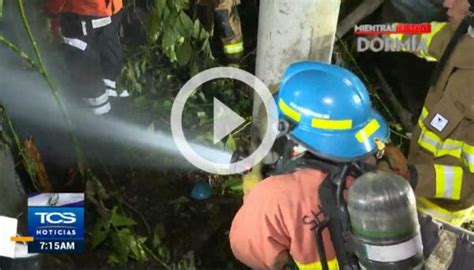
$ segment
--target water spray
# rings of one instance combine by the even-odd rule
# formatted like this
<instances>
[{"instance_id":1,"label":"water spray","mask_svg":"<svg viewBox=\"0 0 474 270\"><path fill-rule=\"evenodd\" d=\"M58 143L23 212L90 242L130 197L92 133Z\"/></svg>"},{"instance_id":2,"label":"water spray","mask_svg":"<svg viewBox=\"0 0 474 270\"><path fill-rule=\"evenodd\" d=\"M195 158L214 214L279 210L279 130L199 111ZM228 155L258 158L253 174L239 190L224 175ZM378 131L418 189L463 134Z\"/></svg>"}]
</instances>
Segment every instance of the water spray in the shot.
<instances>
[{"instance_id":1,"label":"water spray","mask_svg":"<svg viewBox=\"0 0 474 270\"><path fill-rule=\"evenodd\" d=\"M12 117L18 121L17 125L28 125L32 127L36 126L55 134L67 132L67 126L60 114L56 104L44 80L38 73L21 70L13 70L8 66L16 64L4 60L0 70L3 78L0 84L1 91L0 96L0 103L4 104ZM73 132L79 137L99 143L123 143L133 148L167 154L176 157L182 157L171 136L162 131L150 131L145 128L110 117L99 117L94 115L87 110L71 102L69 98L62 98L71 118L73 126ZM230 162L232 154L216 148L195 143L191 143L191 147L202 156L211 161L226 164ZM189 169L190 165L179 161L175 166L179 168L185 167ZM160 163L156 162L154 166L159 167ZM54 157L60 160L63 156ZM0 50L0 54L6 52Z\"/></svg>"}]
</instances>

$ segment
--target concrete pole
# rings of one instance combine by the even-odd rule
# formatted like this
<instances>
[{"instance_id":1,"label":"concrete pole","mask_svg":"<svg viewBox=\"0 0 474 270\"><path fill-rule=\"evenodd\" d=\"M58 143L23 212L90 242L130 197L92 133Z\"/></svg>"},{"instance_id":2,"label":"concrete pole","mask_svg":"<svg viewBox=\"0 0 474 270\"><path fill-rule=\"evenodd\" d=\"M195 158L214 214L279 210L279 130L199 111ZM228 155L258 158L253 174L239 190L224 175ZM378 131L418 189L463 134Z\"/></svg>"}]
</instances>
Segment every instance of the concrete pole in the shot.
<instances>
[{"instance_id":1,"label":"concrete pole","mask_svg":"<svg viewBox=\"0 0 474 270\"><path fill-rule=\"evenodd\" d=\"M284 70L291 64L299 60L312 60L330 63L335 37L341 1L337 0L260 0L259 15L258 40L256 66L256 76L262 80L272 92L276 93ZM260 99L254 95L253 116L254 121L251 148L256 150L265 131L266 116ZM244 179L244 186L255 179L260 178L261 164L254 167L253 173ZM272 163L275 156L269 155L265 160Z\"/></svg>"},{"instance_id":2,"label":"concrete pole","mask_svg":"<svg viewBox=\"0 0 474 270\"><path fill-rule=\"evenodd\" d=\"M314 60L329 63L331 59L335 37L340 6L340 0L265 0L260 1L256 69L256 75L273 91L275 91L283 72L289 64L299 60Z\"/></svg>"},{"instance_id":3,"label":"concrete pole","mask_svg":"<svg viewBox=\"0 0 474 270\"><path fill-rule=\"evenodd\" d=\"M330 63L334 44L340 7L340 0L264 0L260 1L259 15L258 40L256 66L256 76L262 80L273 93L277 92L282 74L289 64L299 60L312 60ZM259 137L265 131L260 131L259 127L264 125L265 118L261 101L258 97L254 95L253 117L256 121L255 133ZM252 147L256 146L258 142L253 139Z\"/></svg>"}]
</instances>

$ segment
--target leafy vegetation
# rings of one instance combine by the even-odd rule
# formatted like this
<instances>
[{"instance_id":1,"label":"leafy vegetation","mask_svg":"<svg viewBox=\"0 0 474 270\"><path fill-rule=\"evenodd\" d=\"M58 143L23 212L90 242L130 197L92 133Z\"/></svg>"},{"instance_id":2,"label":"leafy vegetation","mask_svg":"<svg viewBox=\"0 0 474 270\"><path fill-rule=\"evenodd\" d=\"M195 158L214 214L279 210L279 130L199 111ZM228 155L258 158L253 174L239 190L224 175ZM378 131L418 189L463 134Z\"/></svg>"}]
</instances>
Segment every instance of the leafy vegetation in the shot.
<instances>
[{"instance_id":1,"label":"leafy vegetation","mask_svg":"<svg viewBox=\"0 0 474 270\"><path fill-rule=\"evenodd\" d=\"M172 103L177 93L187 80L199 72L214 67L220 66L217 59L213 57L210 33L204 30L189 2L185 0L177 1L157 0L141 23L146 37L143 45L127 48L124 72L122 79L122 86L133 93L135 111L148 112L148 117L163 129L169 125L169 119ZM202 89L191 96L186 109L193 112L193 115L185 114L183 125L192 130L198 129L207 131L206 135L196 138L201 141L212 141L212 118L213 98L216 97L225 103L238 105L234 109L250 121L252 101L251 92L241 85L230 80L222 79L205 84Z\"/></svg>"},{"instance_id":2,"label":"leafy vegetation","mask_svg":"<svg viewBox=\"0 0 474 270\"><path fill-rule=\"evenodd\" d=\"M108 264L114 266L150 265L160 269L193 269L211 267L234 269L241 266L231 258L226 238L232 215L240 204L242 192L242 182L239 176L225 177L194 172L161 171L132 168L111 171L109 167L85 168L80 164L81 183L85 183L88 203L87 214L87 242L90 252L85 255L95 259L84 262L78 259L76 264ZM134 1L128 1L127 13L124 19L136 33L121 33L125 44L134 44L126 46L124 67L119 86L132 92L132 108L131 120L147 125L153 123L149 128L169 132L169 120L172 103L177 93L187 80L199 72L220 65L218 54L213 48L220 46L213 41L212 34L205 31L197 18L194 8L189 0L154 0L145 12L136 6ZM205 84L191 96L187 105L182 124L199 135L190 138L203 144L212 142L212 119L213 97L217 98L227 104L236 104L233 108L246 118L247 124L251 124L252 97L246 86L230 80L222 79ZM390 121L396 142L403 146L408 141L396 117L376 93L372 78L366 76L354 58L347 40L339 40L336 47L336 55L340 63L357 72L368 85L376 105ZM0 34L0 42L8 47L45 77L60 108L62 103L52 80L49 76L28 24L22 0L17 0L28 37L34 49L34 57L30 56ZM7 114L2 110L2 115L7 119L13 139L1 138L17 145L23 164L37 190L43 191L37 180L39 159L33 160L26 154ZM196 201L188 198L187 193L196 181L207 181L212 185L214 194L212 199L205 201ZM172 157L164 158L158 154L131 152L124 146L123 153L132 159L168 163L176 162ZM249 143L249 138L236 135L237 131L218 146L233 152L238 145L245 148ZM82 152L76 147L76 154L80 157ZM0 17L2 4L0 0Z\"/></svg>"},{"instance_id":3,"label":"leafy vegetation","mask_svg":"<svg viewBox=\"0 0 474 270\"><path fill-rule=\"evenodd\" d=\"M226 234L233 214L239 205L242 192L241 178L237 176L227 177L197 173L144 171L137 168L130 168L124 172L112 172L105 166L97 168L82 168L81 173L86 186L88 205L88 245L93 252L86 255L95 257L94 265L100 262L115 266L139 264L150 264L161 269L187 269L222 266L221 268L234 269L239 266L230 254L226 239ZM126 46L124 67L119 86L132 93L133 107L131 118L135 121L153 122L152 128L169 132L169 118L173 100L179 90L189 78L201 71L221 65L216 48L220 45L213 42L212 34L205 31L197 18L195 11L189 0L155 0L145 13L132 0L128 2L125 23L131 22L134 33L122 33L123 42L130 45L131 39L136 38L131 45ZM212 110L214 96L225 103L235 105L234 109L251 124L252 95L245 85L230 80L222 79L205 84L189 98L182 124L199 135L191 138L203 144L212 142ZM47 78L53 94L57 91L43 63L39 49L35 48L35 59L29 56L1 36L0 41L9 47ZM213 187L214 197L210 200L201 202L192 200L184 193L197 181L208 181ZM244 147L249 144L249 138L231 135L219 147L234 151L237 145ZM131 153L124 146L124 152L133 158L155 160L173 163L174 159L165 160L157 154ZM36 174L34 163L26 156L22 158L33 180ZM29 28L25 12L20 8L19 12L23 15L25 28L31 42L35 46L33 34ZM346 49L343 58L347 60L351 52ZM355 61L343 60L357 66ZM139 184L130 184L138 178ZM342 42L337 48L344 49ZM57 102L61 107L61 101L58 97ZM21 7L23 1L17 0ZM193 235L189 240L186 235Z\"/></svg>"},{"instance_id":4,"label":"leafy vegetation","mask_svg":"<svg viewBox=\"0 0 474 270\"><path fill-rule=\"evenodd\" d=\"M176 172L171 175L158 172L142 172L133 168L127 171L125 177L119 173L113 173L105 166L97 168L87 168L79 164L80 182L86 183L86 197L90 206L87 210L88 220L88 245L96 254L88 254L99 260L88 263L107 263L111 265L123 265L133 263L149 263L162 269L191 269L204 264L213 265L213 261L204 262L195 255L196 247L200 246L214 236L216 232L224 238L232 216L222 214L223 209L240 204L241 189L239 177L226 178L218 176L201 174L198 181L209 181L214 188L215 200L201 203L190 200L183 193L183 185L173 186L176 179L182 179L189 188L196 180L196 173L188 174ZM166 132L172 102L178 90L190 77L203 70L220 65L212 53L210 33L206 32L199 23L189 1L157 0L140 23L147 37L142 44L127 47L121 86L128 89L132 94L135 115L130 116L136 120L147 116L155 125ZM207 132L193 139L204 143L212 140L212 133L209 128L212 123L212 104L214 95L224 102L239 104L237 110L245 114L250 120L251 104L250 91L245 91L244 87L229 80L218 80L202 86L203 90L192 96L189 103L191 113L186 115L184 121L193 129L198 128ZM161 196L163 200L157 200L152 204L164 208L150 215L143 213L147 206L143 204L138 210L124 197L130 195L124 187L131 188L130 184L122 179L127 177L133 179L156 178L158 185L162 185L172 190L168 196L161 188L158 192L147 194L151 197ZM18 0L19 12L22 18L27 36L33 48L34 58L17 47L5 37L0 36L0 42L11 49L45 77L60 108L63 106L53 79L49 75L28 22L22 0ZM194 244L195 248L187 247L183 237L189 226L181 226L182 222L175 224L156 215L168 216L170 212L181 221L188 219L202 218L207 227L202 229ZM36 190L45 191L44 187L38 184L38 169L42 167L41 161L22 154L23 166L29 174ZM219 145L231 151L245 139L229 136L226 143ZM10 130L21 153L26 153L13 128L13 124L9 120ZM242 89L241 94L235 96L235 88ZM69 123L68 112L64 109L64 117ZM77 144L77 154L80 161L81 150ZM147 155L148 159L157 159L157 155ZM131 153L137 157L143 158L142 153ZM129 8L133 14L135 8L132 4Z\"/></svg>"}]
</instances>

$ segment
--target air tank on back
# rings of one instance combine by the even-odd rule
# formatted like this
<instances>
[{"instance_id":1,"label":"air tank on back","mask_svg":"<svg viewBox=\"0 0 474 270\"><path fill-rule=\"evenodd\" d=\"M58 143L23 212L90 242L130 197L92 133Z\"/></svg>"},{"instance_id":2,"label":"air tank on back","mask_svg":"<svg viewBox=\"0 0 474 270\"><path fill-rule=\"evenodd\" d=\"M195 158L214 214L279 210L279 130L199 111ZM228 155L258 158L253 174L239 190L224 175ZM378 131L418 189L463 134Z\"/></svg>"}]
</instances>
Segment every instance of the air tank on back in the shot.
<instances>
[{"instance_id":1,"label":"air tank on back","mask_svg":"<svg viewBox=\"0 0 474 270\"><path fill-rule=\"evenodd\" d=\"M415 196L410 186L406 180L399 176L383 172L369 172L356 179L349 190L348 207L354 239L355 239L356 251L362 269L375 269L379 270L390 269L423 269L423 251L419 225L417 216Z\"/></svg>"}]
</instances>

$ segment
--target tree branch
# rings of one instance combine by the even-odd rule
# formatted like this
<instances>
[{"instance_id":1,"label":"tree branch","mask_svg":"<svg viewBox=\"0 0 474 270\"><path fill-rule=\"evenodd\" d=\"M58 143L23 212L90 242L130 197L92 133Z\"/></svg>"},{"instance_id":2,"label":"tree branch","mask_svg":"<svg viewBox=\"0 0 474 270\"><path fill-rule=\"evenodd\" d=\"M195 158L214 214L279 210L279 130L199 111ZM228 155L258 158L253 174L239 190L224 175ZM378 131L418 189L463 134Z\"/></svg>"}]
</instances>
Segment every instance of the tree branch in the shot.
<instances>
[{"instance_id":1,"label":"tree branch","mask_svg":"<svg viewBox=\"0 0 474 270\"><path fill-rule=\"evenodd\" d=\"M339 38L343 37L351 29L364 18L373 13L376 9L380 7L384 0L365 0L353 11L345 18L338 24L336 35Z\"/></svg>"},{"instance_id":2,"label":"tree branch","mask_svg":"<svg viewBox=\"0 0 474 270\"><path fill-rule=\"evenodd\" d=\"M82 176L84 176L84 168L85 160L77 138L73 132L72 123L68 113L63 102L60 97L58 90L53 83L52 79L49 74L45 65L41 54L36 41L32 33L25 11L24 4L24 0L17 0L18 10L24 27L32 47L35 55L37 59L37 67L39 67L39 71L45 78L47 83L50 88L54 98L59 107L68 128L69 134L73 143L79 169Z\"/></svg>"}]
</instances>

